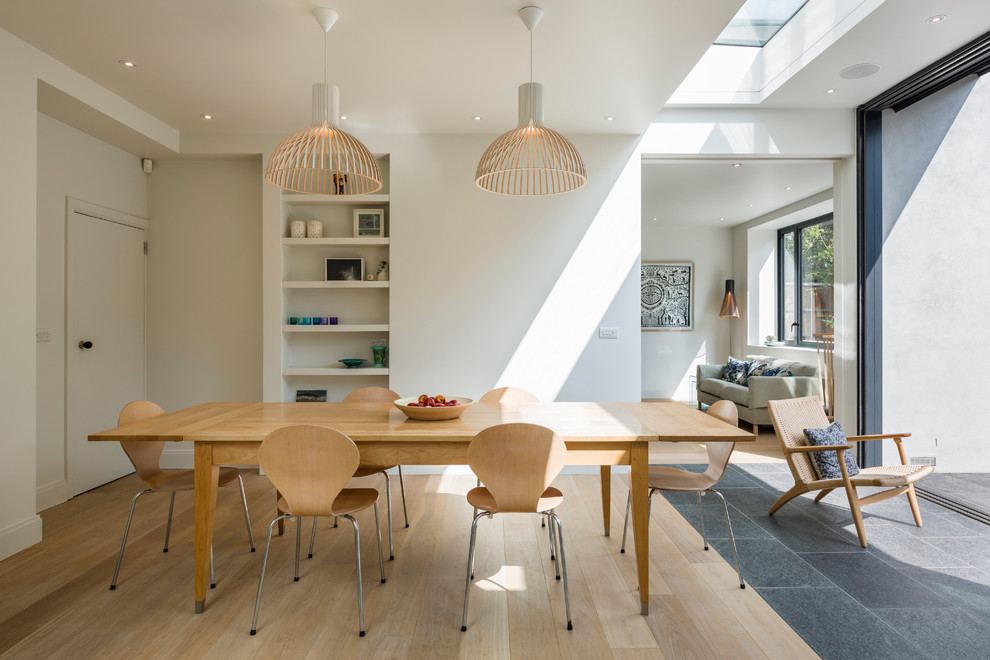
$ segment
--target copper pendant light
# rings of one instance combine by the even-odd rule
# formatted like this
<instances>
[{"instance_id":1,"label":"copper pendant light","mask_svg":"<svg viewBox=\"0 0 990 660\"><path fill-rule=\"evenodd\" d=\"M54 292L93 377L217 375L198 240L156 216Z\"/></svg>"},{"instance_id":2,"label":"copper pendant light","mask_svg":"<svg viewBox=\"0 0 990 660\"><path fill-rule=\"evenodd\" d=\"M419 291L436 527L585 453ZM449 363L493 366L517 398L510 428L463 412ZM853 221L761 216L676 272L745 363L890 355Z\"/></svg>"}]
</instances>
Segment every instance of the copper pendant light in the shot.
<instances>
[{"instance_id":1,"label":"copper pendant light","mask_svg":"<svg viewBox=\"0 0 990 660\"><path fill-rule=\"evenodd\" d=\"M364 144L339 128L339 89L326 83L326 35L339 17L337 12L324 8L315 8L313 13L325 33L324 82L313 86L313 125L285 138L273 152L268 162L265 175L266 180L283 189L295 192L334 195L356 195L374 193L382 188L382 177L377 161Z\"/></svg>"},{"instance_id":2,"label":"copper pendant light","mask_svg":"<svg viewBox=\"0 0 990 660\"><path fill-rule=\"evenodd\" d=\"M519 13L530 34L530 82L519 86L519 125L497 138L482 155L476 173L476 184L479 188L498 194L522 196L549 195L567 192L582 187L587 181L585 167L579 152L564 136L544 125L542 84L532 82L532 32L544 13L540 7L523 7Z\"/></svg>"}]
</instances>

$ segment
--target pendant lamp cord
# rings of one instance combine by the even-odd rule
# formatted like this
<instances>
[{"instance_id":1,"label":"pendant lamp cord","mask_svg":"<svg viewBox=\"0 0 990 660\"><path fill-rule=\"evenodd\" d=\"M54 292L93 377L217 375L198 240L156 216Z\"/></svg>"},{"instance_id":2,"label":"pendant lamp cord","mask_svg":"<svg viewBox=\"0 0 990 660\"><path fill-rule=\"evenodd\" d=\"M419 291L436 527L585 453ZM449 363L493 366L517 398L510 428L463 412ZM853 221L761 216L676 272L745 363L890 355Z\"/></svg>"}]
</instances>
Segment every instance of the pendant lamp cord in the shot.
<instances>
[{"instance_id":1,"label":"pendant lamp cord","mask_svg":"<svg viewBox=\"0 0 990 660\"><path fill-rule=\"evenodd\" d=\"M530 84L532 85L533 81L533 29L529 29L530 39ZM532 86L529 90L529 117L530 123L533 123L533 97Z\"/></svg>"}]
</instances>

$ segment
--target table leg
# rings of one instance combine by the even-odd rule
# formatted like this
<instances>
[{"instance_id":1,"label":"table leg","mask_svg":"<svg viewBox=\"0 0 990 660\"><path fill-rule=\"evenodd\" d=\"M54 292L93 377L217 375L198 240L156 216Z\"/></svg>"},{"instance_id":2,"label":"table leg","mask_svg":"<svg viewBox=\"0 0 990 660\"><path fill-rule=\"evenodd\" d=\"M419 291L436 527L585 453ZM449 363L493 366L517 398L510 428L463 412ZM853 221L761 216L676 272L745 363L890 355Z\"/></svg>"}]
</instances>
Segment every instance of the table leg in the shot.
<instances>
[{"instance_id":1,"label":"table leg","mask_svg":"<svg viewBox=\"0 0 990 660\"><path fill-rule=\"evenodd\" d=\"M213 463L213 448L210 442L196 442L194 452L194 511L195 519L194 538L195 542L194 561L194 571L195 613L202 613L205 608L205 600L209 582L209 568L218 484L219 466Z\"/></svg>"},{"instance_id":2,"label":"table leg","mask_svg":"<svg viewBox=\"0 0 990 660\"><path fill-rule=\"evenodd\" d=\"M648 442L635 442L630 447L630 487L632 495L632 514L641 607L641 614L649 615L649 531L648 484Z\"/></svg>"},{"instance_id":3,"label":"table leg","mask_svg":"<svg viewBox=\"0 0 990 660\"><path fill-rule=\"evenodd\" d=\"M602 507L604 531L604 536L610 536L610 503L611 481L611 465L600 465L601 483Z\"/></svg>"}]
</instances>

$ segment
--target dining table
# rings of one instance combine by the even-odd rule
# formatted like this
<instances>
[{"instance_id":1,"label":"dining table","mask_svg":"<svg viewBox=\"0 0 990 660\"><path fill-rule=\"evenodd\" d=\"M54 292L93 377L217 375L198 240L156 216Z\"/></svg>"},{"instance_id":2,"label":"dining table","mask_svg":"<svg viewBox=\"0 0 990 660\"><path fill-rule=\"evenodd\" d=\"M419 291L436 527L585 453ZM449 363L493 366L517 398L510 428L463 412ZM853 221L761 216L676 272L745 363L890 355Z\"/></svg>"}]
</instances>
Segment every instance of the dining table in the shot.
<instances>
[{"instance_id":1,"label":"dining table","mask_svg":"<svg viewBox=\"0 0 990 660\"><path fill-rule=\"evenodd\" d=\"M274 430L289 425L317 425L331 427L353 439L364 463L386 465L466 465L468 445L481 430L502 423L531 423L551 428L565 441L568 465L600 466L604 534L609 535L610 517L611 465L629 466L633 529L641 614L649 614L649 539L648 478L650 442L743 442L755 440L753 435L679 402L599 402L473 403L456 419L433 421L412 420L390 402L216 402L206 403L89 435L89 441L168 441L194 443L194 611L199 614L205 610L220 465L258 465L259 444Z\"/></svg>"}]
</instances>

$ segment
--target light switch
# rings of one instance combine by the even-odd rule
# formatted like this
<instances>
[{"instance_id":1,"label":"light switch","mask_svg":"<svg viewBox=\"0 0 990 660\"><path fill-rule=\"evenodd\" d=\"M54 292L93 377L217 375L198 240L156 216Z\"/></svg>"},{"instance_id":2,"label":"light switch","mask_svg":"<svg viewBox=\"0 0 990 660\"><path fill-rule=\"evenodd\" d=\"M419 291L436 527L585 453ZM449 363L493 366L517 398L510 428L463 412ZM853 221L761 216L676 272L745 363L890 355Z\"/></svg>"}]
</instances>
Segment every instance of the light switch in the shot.
<instances>
[{"instance_id":1,"label":"light switch","mask_svg":"<svg viewBox=\"0 0 990 660\"><path fill-rule=\"evenodd\" d=\"M608 339L618 339L618 327L599 327L599 338Z\"/></svg>"},{"instance_id":2,"label":"light switch","mask_svg":"<svg viewBox=\"0 0 990 660\"><path fill-rule=\"evenodd\" d=\"M38 328L36 331L36 343L52 342L52 332L50 329Z\"/></svg>"}]
</instances>

